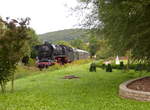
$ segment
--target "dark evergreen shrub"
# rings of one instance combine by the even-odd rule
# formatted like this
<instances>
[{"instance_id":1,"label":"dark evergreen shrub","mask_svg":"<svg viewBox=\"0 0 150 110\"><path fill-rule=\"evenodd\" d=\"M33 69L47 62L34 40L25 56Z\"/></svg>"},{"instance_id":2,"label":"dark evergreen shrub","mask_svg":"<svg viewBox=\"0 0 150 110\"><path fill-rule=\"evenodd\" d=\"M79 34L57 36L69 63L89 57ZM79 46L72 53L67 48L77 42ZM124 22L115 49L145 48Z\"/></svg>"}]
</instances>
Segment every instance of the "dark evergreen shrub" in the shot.
<instances>
[{"instance_id":1,"label":"dark evergreen shrub","mask_svg":"<svg viewBox=\"0 0 150 110\"><path fill-rule=\"evenodd\" d=\"M106 65L104 64L102 64L102 69L105 69L106 67Z\"/></svg>"},{"instance_id":2,"label":"dark evergreen shrub","mask_svg":"<svg viewBox=\"0 0 150 110\"><path fill-rule=\"evenodd\" d=\"M25 56L22 58L22 62L25 66L26 65L29 63L29 56Z\"/></svg>"},{"instance_id":3,"label":"dark evergreen shrub","mask_svg":"<svg viewBox=\"0 0 150 110\"><path fill-rule=\"evenodd\" d=\"M149 63L146 67L146 71L149 72L150 72L150 65Z\"/></svg>"},{"instance_id":4,"label":"dark evergreen shrub","mask_svg":"<svg viewBox=\"0 0 150 110\"><path fill-rule=\"evenodd\" d=\"M106 68L106 72L112 72L112 68L111 64L108 64Z\"/></svg>"},{"instance_id":5,"label":"dark evergreen shrub","mask_svg":"<svg viewBox=\"0 0 150 110\"><path fill-rule=\"evenodd\" d=\"M137 64L135 67L135 71L142 71L142 64Z\"/></svg>"},{"instance_id":6,"label":"dark evergreen shrub","mask_svg":"<svg viewBox=\"0 0 150 110\"><path fill-rule=\"evenodd\" d=\"M92 71L96 72L96 64L95 63L91 63L89 70L90 72L94 72Z\"/></svg>"},{"instance_id":7,"label":"dark evergreen shrub","mask_svg":"<svg viewBox=\"0 0 150 110\"><path fill-rule=\"evenodd\" d=\"M118 69L119 67L119 65L113 64L110 66L114 69Z\"/></svg>"},{"instance_id":8,"label":"dark evergreen shrub","mask_svg":"<svg viewBox=\"0 0 150 110\"><path fill-rule=\"evenodd\" d=\"M125 67L123 62L120 62L119 69L124 69L124 67Z\"/></svg>"}]
</instances>

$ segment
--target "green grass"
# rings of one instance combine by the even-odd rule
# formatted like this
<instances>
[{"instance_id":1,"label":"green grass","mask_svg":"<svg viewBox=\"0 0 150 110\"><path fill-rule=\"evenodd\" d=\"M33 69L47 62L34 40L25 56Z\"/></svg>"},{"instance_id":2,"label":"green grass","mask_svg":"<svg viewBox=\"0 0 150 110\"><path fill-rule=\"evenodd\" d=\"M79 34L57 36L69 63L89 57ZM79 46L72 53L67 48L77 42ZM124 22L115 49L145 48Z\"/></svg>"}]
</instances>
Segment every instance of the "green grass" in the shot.
<instances>
[{"instance_id":1,"label":"green grass","mask_svg":"<svg viewBox=\"0 0 150 110\"><path fill-rule=\"evenodd\" d=\"M111 73L106 73L104 70L98 69L96 73L94 72L88 72L88 67L89 67L88 63L83 65L76 66L78 65L76 65L68 67L64 69L52 71L52 72L49 70L45 70L38 74L18 79L15 82L15 89L14 93L9 92L10 87L9 83L7 89L8 90L6 94L0 94L0 110L149 110L150 108L150 103L146 102L139 102L134 100L124 99L119 97L118 94L118 90L119 84L127 80L137 77L138 73L134 73L132 70L130 73L125 73L121 71L115 70ZM80 77L80 79L64 79L62 78L66 75L75 75ZM150 73L147 73L148 76Z\"/></svg>"}]
</instances>

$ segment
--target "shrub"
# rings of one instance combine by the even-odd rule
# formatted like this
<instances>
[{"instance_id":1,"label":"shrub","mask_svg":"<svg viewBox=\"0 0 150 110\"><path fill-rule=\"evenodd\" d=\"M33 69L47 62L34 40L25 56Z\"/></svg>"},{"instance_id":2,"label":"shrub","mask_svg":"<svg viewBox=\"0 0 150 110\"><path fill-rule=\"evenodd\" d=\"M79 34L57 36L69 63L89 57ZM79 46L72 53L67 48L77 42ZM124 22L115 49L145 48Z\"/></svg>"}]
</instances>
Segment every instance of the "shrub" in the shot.
<instances>
[{"instance_id":1,"label":"shrub","mask_svg":"<svg viewBox=\"0 0 150 110\"><path fill-rule=\"evenodd\" d=\"M35 67L23 66L17 66L17 69L15 73L15 79L21 78L27 76L32 75L34 73L39 72L39 69Z\"/></svg>"},{"instance_id":2,"label":"shrub","mask_svg":"<svg viewBox=\"0 0 150 110\"><path fill-rule=\"evenodd\" d=\"M125 66L124 65L123 61L121 61L119 67L119 69L124 69Z\"/></svg>"},{"instance_id":3,"label":"shrub","mask_svg":"<svg viewBox=\"0 0 150 110\"><path fill-rule=\"evenodd\" d=\"M36 60L31 58L29 58L29 61L27 66L36 66Z\"/></svg>"},{"instance_id":4,"label":"shrub","mask_svg":"<svg viewBox=\"0 0 150 110\"><path fill-rule=\"evenodd\" d=\"M137 64L135 67L135 71L142 71L142 64Z\"/></svg>"},{"instance_id":5,"label":"shrub","mask_svg":"<svg viewBox=\"0 0 150 110\"><path fill-rule=\"evenodd\" d=\"M102 64L102 69L105 69L106 67L106 65L104 64Z\"/></svg>"},{"instance_id":6,"label":"shrub","mask_svg":"<svg viewBox=\"0 0 150 110\"><path fill-rule=\"evenodd\" d=\"M72 62L71 64L78 64L76 65L89 63L91 62L91 59L84 59L80 60L77 60Z\"/></svg>"},{"instance_id":7,"label":"shrub","mask_svg":"<svg viewBox=\"0 0 150 110\"><path fill-rule=\"evenodd\" d=\"M147 64L146 69L147 72L150 72L150 64Z\"/></svg>"},{"instance_id":8,"label":"shrub","mask_svg":"<svg viewBox=\"0 0 150 110\"><path fill-rule=\"evenodd\" d=\"M48 67L48 71L52 71L59 70L66 67L65 65L61 65L56 63L55 65L51 66Z\"/></svg>"},{"instance_id":9,"label":"shrub","mask_svg":"<svg viewBox=\"0 0 150 110\"><path fill-rule=\"evenodd\" d=\"M94 63L96 64L96 67L99 67L102 68L105 64L104 64L104 60L101 59L101 60L99 60ZM104 64L104 65L103 65Z\"/></svg>"},{"instance_id":10,"label":"shrub","mask_svg":"<svg viewBox=\"0 0 150 110\"><path fill-rule=\"evenodd\" d=\"M94 72L92 71L96 72L96 66L94 62L90 64L89 72L90 71L91 72Z\"/></svg>"},{"instance_id":11,"label":"shrub","mask_svg":"<svg viewBox=\"0 0 150 110\"><path fill-rule=\"evenodd\" d=\"M108 64L106 67L106 72L112 72L112 68L111 64Z\"/></svg>"}]
</instances>

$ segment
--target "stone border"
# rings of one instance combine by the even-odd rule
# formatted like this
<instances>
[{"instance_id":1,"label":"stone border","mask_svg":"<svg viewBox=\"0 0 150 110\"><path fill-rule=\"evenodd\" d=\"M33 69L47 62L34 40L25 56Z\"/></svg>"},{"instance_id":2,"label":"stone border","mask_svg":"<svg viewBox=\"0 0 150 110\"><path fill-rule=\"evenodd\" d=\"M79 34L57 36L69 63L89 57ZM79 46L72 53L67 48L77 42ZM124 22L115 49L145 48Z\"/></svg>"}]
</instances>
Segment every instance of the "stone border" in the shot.
<instances>
[{"instance_id":1,"label":"stone border","mask_svg":"<svg viewBox=\"0 0 150 110\"><path fill-rule=\"evenodd\" d=\"M119 90L119 95L124 98L133 99L140 101L150 101L150 92L137 91L132 89L127 88L127 85L130 83L140 79L144 78L146 77L141 77L143 78L139 78L127 81L121 84L120 83Z\"/></svg>"}]
</instances>

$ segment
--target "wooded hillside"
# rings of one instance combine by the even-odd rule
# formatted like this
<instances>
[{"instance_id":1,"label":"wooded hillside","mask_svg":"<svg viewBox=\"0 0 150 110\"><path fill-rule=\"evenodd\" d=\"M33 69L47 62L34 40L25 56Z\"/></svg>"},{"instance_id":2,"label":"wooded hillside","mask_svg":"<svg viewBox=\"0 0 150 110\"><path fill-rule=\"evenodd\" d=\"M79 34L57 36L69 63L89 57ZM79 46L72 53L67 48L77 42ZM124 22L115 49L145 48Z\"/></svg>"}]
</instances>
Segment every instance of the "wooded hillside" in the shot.
<instances>
[{"instance_id":1,"label":"wooded hillside","mask_svg":"<svg viewBox=\"0 0 150 110\"><path fill-rule=\"evenodd\" d=\"M53 32L49 32L44 34L40 34L39 36L40 40L44 40L42 41L47 40L49 40L47 41L53 42L62 40L67 41L73 40L79 38L85 40L87 39L85 36L87 32L87 30L79 29L64 29L66 30L62 30Z\"/></svg>"}]
</instances>

